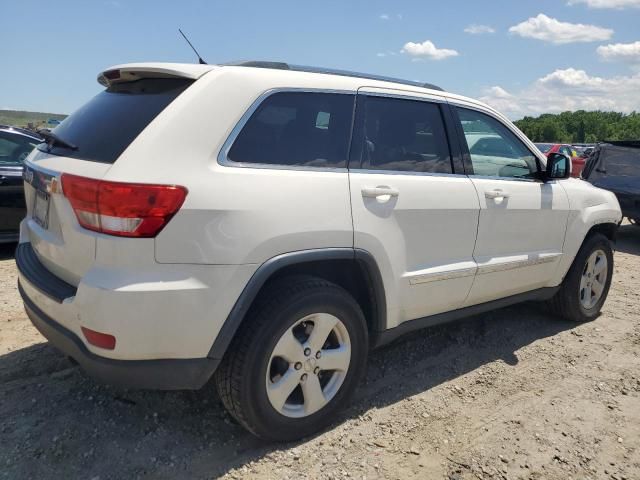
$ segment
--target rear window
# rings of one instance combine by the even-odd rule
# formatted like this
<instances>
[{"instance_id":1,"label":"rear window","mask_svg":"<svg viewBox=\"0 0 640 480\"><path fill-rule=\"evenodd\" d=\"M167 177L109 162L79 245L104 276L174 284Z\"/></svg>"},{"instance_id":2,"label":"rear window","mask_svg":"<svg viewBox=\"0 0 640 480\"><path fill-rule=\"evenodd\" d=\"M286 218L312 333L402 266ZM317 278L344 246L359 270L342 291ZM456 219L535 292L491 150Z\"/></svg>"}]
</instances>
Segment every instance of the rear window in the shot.
<instances>
[{"instance_id":1,"label":"rear window","mask_svg":"<svg viewBox=\"0 0 640 480\"><path fill-rule=\"evenodd\" d=\"M38 148L56 155L61 155L104 163L114 163L121 154L157 115L162 111L194 81L187 79L175 79L155 78L123 83L116 83L97 95L86 104L68 117L52 131L60 138L78 147L76 150L55 145L49 150L47 144L41 144Z\"/></svg>"}]
</instances>

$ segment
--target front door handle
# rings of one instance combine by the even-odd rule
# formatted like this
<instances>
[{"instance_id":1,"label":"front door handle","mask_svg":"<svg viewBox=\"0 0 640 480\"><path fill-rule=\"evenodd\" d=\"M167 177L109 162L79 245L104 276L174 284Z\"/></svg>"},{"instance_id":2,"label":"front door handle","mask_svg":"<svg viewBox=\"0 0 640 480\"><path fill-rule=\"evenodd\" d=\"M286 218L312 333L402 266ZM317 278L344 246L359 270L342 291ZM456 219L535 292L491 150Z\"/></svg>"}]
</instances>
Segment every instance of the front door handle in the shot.
<instances>
[{"instance_id":1,"label":"front door handle","mask_svg":"<svg viewBox=\"0 0 640 480\"><path fill-rule=\"evenodd\" d=\"M392 197L397 197L399 194L399 190L395 189L388 186L378 186L376 187L363 187L361 191L363 197L371 198L375 198L387 196Z\"/></svg>"},{"instance_id":2,"label":"front door handle","mask_svg":"<svg viewBox=\"0 0 640 480\"><path fill-rule=\"evenodd\" d=\"M494 199L509 198L510 194L500 189L493 189L495 190L485 191L485 198L490 199Z\"/></svg>"}]
</instances>

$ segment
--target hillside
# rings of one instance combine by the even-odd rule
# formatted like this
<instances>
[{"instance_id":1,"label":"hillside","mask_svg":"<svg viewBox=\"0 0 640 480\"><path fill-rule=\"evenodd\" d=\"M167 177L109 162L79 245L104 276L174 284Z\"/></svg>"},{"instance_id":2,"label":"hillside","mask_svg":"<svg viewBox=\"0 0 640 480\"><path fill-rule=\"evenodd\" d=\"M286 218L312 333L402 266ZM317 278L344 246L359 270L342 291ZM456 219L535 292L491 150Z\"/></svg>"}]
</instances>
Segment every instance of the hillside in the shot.
<instances>
[{"instance_id":1,"label":"hillside","mask_svg":"<svg viewBox=\"0 0 640 480\"><path fill-rule=\"evenodd\" d=\"M44 127L48 119L63 120L67 115L60 114L37 112L6 110L0 110L0 124L27 127L29 123L32 123L34 127Z\"/></svg>"}]
</instances>

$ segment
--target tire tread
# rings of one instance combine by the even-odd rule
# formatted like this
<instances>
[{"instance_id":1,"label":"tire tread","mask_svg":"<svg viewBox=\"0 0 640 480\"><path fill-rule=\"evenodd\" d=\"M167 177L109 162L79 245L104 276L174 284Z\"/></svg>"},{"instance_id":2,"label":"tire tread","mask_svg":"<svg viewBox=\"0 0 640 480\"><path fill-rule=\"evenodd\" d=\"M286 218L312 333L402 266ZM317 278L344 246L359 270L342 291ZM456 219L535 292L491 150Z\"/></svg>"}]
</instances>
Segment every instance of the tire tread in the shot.
<instances>
[{"instance_id":1,"label":"tire tread","mask_svg":"<svg viewBox=\"0 0 640 480\"><path fill-rule=\"evenodd\" d=\"M605 243L611 251L609 238L600 233L591 233L584 241L562 283L560 288L553 298L548 301L548 304L553 313L568 320L576 322L582 322L592 319L585 316L579 307L579 303L574 296L572 291L581 274L581 270L586 259L586 255L592 251L594 246L599 243ZM613 275L613 262L611 262L609 275ZM603 296L605 299L608 292L608 285Z\"/></svg>"}]
</instances>

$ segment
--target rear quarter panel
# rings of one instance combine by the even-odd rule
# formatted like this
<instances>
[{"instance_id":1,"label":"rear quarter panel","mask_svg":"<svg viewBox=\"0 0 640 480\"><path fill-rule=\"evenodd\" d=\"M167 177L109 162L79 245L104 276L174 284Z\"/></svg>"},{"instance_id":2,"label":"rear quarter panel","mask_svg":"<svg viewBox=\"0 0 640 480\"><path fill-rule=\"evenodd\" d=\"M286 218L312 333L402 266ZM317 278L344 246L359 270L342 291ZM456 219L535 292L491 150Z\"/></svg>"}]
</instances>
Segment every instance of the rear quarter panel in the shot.
<instances>
[{"instance_id":1,"label":"rear quarter panel","mask_svg":"<svg viewBox=\"0 0 640 480\"><path fill-rule=\"evenodd\" d=\"M242 71L224 68L207 73L166 108L129 147L112 167L104 179L108 180L183 185L189 190L184 205L155 240L155 258L158 263L229 264L262 263L275 255L297 250L330 247L353 247L353 239L347 170L290 170L271 168L251 168L220 165L217 160L218 154L237 123L261 94L273 88L287 87L286 81L292 82L291 74L281 78L280 73L266 69L256 75L244 75ZM314 79L308 75L294 80L292 87L305 88L304 79ZM319 88L316 84L310 83L308 88ZM321 88L330 89L333 85L329 84Z\"/></svg>"}]
</instances>

